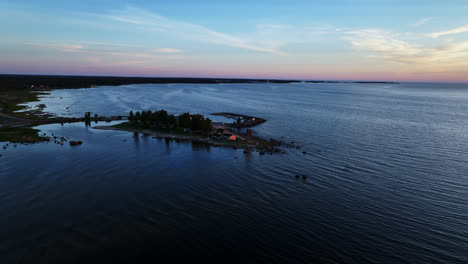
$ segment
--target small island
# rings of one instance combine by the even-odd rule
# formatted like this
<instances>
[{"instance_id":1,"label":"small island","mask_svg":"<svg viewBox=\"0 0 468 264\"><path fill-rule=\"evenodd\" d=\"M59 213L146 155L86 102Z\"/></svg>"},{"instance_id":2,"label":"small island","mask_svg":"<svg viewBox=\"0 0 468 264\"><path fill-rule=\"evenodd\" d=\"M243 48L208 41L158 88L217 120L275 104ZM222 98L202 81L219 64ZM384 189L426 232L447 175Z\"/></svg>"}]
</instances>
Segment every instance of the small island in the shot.
<instances>
[{"instance_id":1,"label":"small island","mask_svg":"<svg viewBox=\"0 0 468 264\"><path fill-rule=\"evenodd\" d=\"M173 114L169 114L166 110L162 109L154 112L150 110L139 112L130 111L127 122L122 123L110 126L96 126L95 129L112 130L118 130L151 135L155 138L163 138L202 143L216 147L218 146L222 147L243 148L245 152L256 149L262 154L266 152L279 152L278 147L281 143L272 139L267 140L252 135L251 129L247 129L246 133L242 133L239 128L249 127L267 121L261 118L227 113L217 113L213 114L227 116L236 120L231 124L227 124L214 122L210 119L198 114L191 114L187 112L177 116Z\"/></svg>"}]
</instances>

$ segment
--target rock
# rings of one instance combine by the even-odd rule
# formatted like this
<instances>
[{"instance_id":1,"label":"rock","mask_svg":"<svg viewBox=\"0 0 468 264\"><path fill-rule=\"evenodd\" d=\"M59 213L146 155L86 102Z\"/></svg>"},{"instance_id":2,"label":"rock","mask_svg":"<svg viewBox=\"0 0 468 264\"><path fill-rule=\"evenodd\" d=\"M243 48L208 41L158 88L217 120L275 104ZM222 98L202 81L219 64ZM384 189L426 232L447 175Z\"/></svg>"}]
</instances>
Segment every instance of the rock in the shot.
<instances>
[{"instance_id":1,"label":"rock","mask_svg":"<svg viewBox=\"0 0 468 264\"><path fill-rule=\"evenodd\" d=\"M81 145L83 142L81 141L71 141L69 142L71 146Z\"/></svg>"},{"instance_id":2,"label":"rock","mask_svg":"<svg viewBox=\"0 0 468 264\"><path fill-rule=\"evenodd\" d=\"M306 154L308 153L304 151L301 153Z\"/></svg>"},{"instance_id":3,"label":"rock","mask_svg":"<svg viewBox=\"0 0 468 264\"><path fill-rule=\"evenodd\" d=\"M295 178L296 177L298 180L300 177L300 175L296 174Z\"/></svg>"},{"instance_id":4,"label":"rock","mask_svg":"<svg viewBox=\"0 0 468 264\"><path fill-rule=\"evenodd\" d=\"M302 179L304 180L307 179L307 175L302 175Z\"/></svg>"}]
</instances>

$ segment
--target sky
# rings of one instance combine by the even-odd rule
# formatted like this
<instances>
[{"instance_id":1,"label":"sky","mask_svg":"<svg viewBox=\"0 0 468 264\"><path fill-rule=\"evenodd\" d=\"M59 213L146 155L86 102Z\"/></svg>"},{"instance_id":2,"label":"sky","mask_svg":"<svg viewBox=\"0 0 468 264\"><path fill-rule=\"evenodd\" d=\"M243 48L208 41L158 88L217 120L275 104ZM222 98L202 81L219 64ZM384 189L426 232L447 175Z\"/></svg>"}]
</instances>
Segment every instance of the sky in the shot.
<instances>
[{"instance_id":1,"label":"sky","mask_svg":"<svg viewBox=\"0 0 468 264\"><path fill-rule=\"evenodd\" d=\"M0 0L0 74L41 74L174 77L259 78L317 80L339 80L468 82L468 0L424 0L373 0L281 1L277 0L235 1L182 0L172 1L129 1L115 0L93 1L19 0L11 1Z\"/></svg>"}]
</instances>

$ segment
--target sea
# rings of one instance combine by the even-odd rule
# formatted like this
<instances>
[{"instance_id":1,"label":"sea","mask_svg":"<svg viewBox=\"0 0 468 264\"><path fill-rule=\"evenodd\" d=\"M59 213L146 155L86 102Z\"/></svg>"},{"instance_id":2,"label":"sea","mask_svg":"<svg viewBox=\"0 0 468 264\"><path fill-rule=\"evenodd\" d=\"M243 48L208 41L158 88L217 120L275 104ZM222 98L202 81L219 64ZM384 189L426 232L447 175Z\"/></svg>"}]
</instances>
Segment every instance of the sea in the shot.
<instances>
[{"instance_id":1,"label":"sea","mask_svg":"<svg viewBox=\"0 0 468 264\"><path fill-rule=\"evenodd\" d=\"M155 261L184 258L193 261L209 258L224 262L245 263L468 263L468 84L432 83L251 83L242 84L220 83L216 84L150 84L96 87L84 89L58 89L40 97L40 101L26 104L31 110L44 103L46 112L62 117L83 117L85 112L106 116L127 115L129 111L155 110L164 109L173 114L189 113L206 115L216 121L229 122L221 117L209 115L216 112L229 112L264 118L268 121L251 129L256 136L283 141L282 153L261 155L257 152L243 153L242 149L216 147L156 138L122 131L97 130L92 127L110 124L101 121L88 127L83 123L42 125L37 127L42 133L83 141L81 146L73 146L50 143L10 146L6 150L0 148L0 263L128 263L148 259Z\"/></svg>"}]
</instances>

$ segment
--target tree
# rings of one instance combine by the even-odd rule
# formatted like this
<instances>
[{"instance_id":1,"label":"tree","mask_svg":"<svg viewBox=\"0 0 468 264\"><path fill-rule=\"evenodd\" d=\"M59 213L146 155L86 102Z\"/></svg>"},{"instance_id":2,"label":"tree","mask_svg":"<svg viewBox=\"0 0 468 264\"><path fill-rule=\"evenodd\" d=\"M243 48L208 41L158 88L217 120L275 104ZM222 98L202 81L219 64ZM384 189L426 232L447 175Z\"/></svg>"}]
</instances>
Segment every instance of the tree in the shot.
<instances>
[{"instance_id":1,"label":"tree","mask_svg":"<svg viewBox=\"0 0 468 264\"><path fill-rule=\"evenodd\" d=\"M85 115L84 120L85 118L85 125L88 126L90 125L91 121L91 114L90 112L86 112Z\"/></svg>"},{"instance_id":2,"label":"tree","mask_svg":"<svg viewBox=\"0 0 468 264\"><path fill-rule=\"evenodd\" d=\"M157 114L159 121L163 123L163 124L167 124L168 118L168 114L166 110L162 109L158 111L157 110Z\"/></svg>"},{"instance_id":3,"label":"tree","mask_svg":"<svg viewBox=\"0 0 468 264\"><path fill-rule=\"evenodd\" d=\"M194 130L203 130L204 117L200 115L192 115L191 118L192 123L191 124L191 129Z\"/></svg>"},{"instance_id":4,"label":"tree","mask_svg":"<svg viewBox=\"0 0 468 264\"><path fill-rule=\"evenodd\" d=\"M175 128L177 127L177 121L174 115L172 114L168 116L168 122L169 126L173 126L171 127Z\"/></svg>"},{"instance_id":5,"label":"tree","mask_svg":"<svg viewBox=\"0 0 468 264\"><path fill-rule=\"evenodd\" d=\"M147 113L147 121L151 124L152 123L153 115L152 111L150 110L148 110Z\"/></svg>"},{"instance_id":6,"label":"tree","mask_svg":"<svg viewBox=\"0 0 468 264\"><path fill-rule=\"evenodd\" d=\"M202 129L205 134L209 134L212 129L213 129L212 126L212 122L209 118L205 118L207 119L203 120L202 125Z\"/></svg>"},{"instance_id":7,"label":"tree","mask_svg":"<svg viewBox=\"0 0 468 264\"><path fill-rule=\"evenodd\" d=\"M135 114L133 122L134 125L137 126L140 120L141 116L139 111L138 110Z\"/></svg>"},{"instance_id":8,"label":"tree","mask_svg":"<svg viewBox=\"0 0 468 264\"><path fill-rule=\"evenodd\" d=\"M190 114L190 113L187 112L179 116L179 125L184 128L191 128L192 126L192 118Z\"/></svg>"},{"instance_id":9,"label":"tree","mask_svg":"<svg viewBox=\"0 0 468 264\"><path fill-rule=\"evenodd\" d=\"M130 111L128 120L131 122L133 122L134 116L133 111Z\"/></svg>"}]
</instances>

